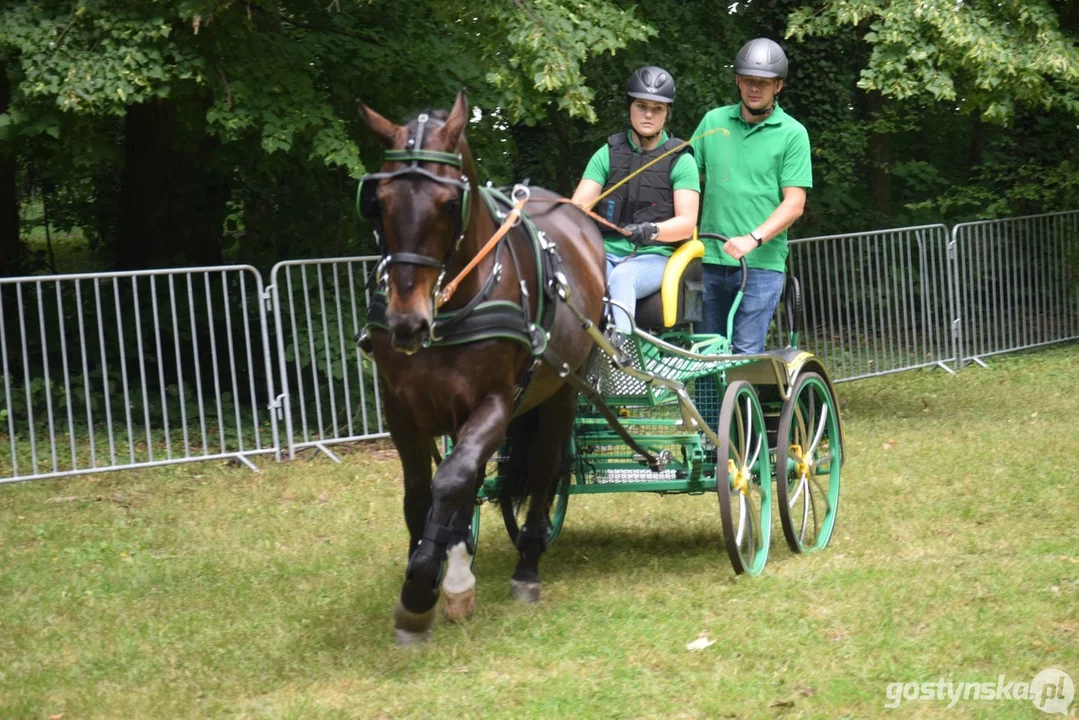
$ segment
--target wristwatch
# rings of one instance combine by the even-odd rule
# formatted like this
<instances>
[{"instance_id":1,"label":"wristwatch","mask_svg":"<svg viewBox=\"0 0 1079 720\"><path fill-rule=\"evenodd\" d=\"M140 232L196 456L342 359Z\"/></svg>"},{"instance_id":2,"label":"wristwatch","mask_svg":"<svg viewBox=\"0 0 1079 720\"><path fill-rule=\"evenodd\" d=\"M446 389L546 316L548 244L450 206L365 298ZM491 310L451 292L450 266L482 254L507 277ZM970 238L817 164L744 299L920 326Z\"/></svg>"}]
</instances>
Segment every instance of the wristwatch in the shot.
<instances>
[{"instance_id":1,"label":"wristwatch","mask_svg":"<svg viewBox=\"0 0 1079 720\"><path fill-rule=\"evenodd\" d=\"M758 248L763 244L763 239L755 230L748 234L756 241Z\"/></svg>"}]
</instances>

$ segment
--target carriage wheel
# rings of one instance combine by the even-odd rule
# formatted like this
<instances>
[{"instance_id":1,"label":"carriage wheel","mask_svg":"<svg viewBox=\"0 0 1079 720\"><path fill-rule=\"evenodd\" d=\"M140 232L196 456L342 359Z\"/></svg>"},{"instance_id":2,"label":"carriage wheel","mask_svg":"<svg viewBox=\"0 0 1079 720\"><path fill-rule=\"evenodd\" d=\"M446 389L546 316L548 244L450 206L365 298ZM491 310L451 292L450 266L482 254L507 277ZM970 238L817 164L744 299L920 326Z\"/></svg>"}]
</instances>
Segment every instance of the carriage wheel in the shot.
<instances>
[{"instance_id":1,"label":"carriage wheel","mask_svg":"<svg viewBox=\"0 0 1079 720\"><path fill-rule=\"evenodd\" d=\"M717 486L725 545L736 573L755 576L761 573L766 563L770 544L771 522L771 472L764 416L755 390L748 381L736 381L727 387L721 407L718 434L720 444L717 450Z\"/></svg>"},{"instance_id":2,"label":"carriage wheel","mask_svg":"<svg viewBox=\"0 0 1079 720\"><path fill-rule=\"evenodd\" d=\"M547 538L547 545L550 546L558 536L564 522L568 506L570 472L560 477L548 507L550 526ZM516 546L517 540L521 525L525 522L529 505L529 497L500 502L506 529L512 543Z\"/></svg>"},{"instance_id":3,"label":"carriage wheel","mask_svg":"<svg viewBox=\"0 0 1079 720\"><path fill-rule=\"evenodd\" d=\"M818 373L806 372L798 378L789 398L784 402L778 427L776 457L777 503L785 538L792 552L800 553L824 548L830 540L834 527L838 505L842 452L836 403L829 386Z\"/></svg>"},{"instance_id":4,"label":"carriage wheel","mask_svg":"<svg viewBox=\"0 0 1079 720\"><path fill-rule=\"evenodd\" d=\"M478 553L478 541L480 532L481 510L481 505L478 501L475 505L469 530L473 551L471 563L470 567L474 566L475 560Z\"/></svg>"}]
</instances>

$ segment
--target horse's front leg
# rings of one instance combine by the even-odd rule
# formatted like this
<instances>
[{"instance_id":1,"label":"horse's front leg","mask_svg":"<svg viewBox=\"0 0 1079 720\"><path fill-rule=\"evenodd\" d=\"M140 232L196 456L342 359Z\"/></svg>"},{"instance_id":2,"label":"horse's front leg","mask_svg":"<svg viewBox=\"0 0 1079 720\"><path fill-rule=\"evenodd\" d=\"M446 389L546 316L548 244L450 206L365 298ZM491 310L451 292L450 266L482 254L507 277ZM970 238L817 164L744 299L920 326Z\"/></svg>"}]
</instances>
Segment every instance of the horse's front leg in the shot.
<instances>
[{"instance_id":1,"label":"horse's front leg","mask_svg":"<svg viewBox=\"0 0 1079 720\"><path fill-rule=\"evenodd\" d=\"M432 479L433 439L422 434L413 421L409 409L390 393L384 393L384 403L386 416L392 440L398 453L402 468L404 489L404 516L409 535L409 558L418 547L432 502L431 483Z\"/></svg>"},{"instance_id":2,"label":"horse's front leg","mask_svg":"<svg viewBox=\"0 0 1079 720\"><path fill-rule=\"evenodd\" d=\"M420 543L410 558L406 578L395 612L395 627L398 644L405 645L428 639L447 558L452 566L447 576L447 617L452 620L464 619L475 607L475 580L470 571L471 553L467 543L477 488L477 478L481 477L484 466L503 438L512 414L511 401L501 396L491 395L481 401L459 430L454 450L436 470L432 484L433 502Z\"/></svg>"}]
</instances>

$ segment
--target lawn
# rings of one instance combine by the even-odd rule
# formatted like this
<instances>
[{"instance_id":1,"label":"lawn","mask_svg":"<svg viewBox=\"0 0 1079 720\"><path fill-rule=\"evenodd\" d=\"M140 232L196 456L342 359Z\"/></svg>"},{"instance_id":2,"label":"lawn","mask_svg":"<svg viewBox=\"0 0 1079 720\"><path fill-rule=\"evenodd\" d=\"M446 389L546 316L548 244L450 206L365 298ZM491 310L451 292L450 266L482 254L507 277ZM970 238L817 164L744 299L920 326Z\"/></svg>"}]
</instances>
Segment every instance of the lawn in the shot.
<instances>
[{"instance_id":1,"label":"lawn","mask_svg":"<svg viewBox=\"0 0 1079 720\"><path fill-rule=\"evenodd\" d=\"M390 615L407 560L399 472L392 446L372 443L346 451L341 466L313 454L283 465L260 459L261 473L216 462L0 486L0 718L238 717L242 718L561 717L1041 717L1030 700L910 700L886 710L889 683L1027 683L1042 670L1056 666L1079 682L1079 490L1073 469L1079 441L1079 345L993 359L956 376L931 369L839 385L847 455L837 530L829 550L792 557L775 521L771 560L759 578L735 577L724 553L715 496L594 495L572 497L563 533L544 558L544 600L532 608L511 601L507 582L516 558L495 507L485 507L476 569L480 604L474 619L456 627L439 620L431 644L407 652L394 647ZM700 636L715 642L701 651L685 649Z\"/></svg>"}]
</instances>

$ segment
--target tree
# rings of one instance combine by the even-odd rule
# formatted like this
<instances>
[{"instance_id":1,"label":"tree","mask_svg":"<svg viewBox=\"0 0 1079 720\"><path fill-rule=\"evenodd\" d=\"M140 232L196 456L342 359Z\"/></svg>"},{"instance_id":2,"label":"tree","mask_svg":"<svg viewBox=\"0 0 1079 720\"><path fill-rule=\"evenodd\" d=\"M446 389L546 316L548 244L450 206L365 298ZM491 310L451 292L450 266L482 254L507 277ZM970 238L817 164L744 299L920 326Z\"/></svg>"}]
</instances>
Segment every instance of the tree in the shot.
<instances>
[{"instance_id":1,"label":"tree","mask_svg":"<svg viewBox=\"0 0 1079 720\"><path fill-rule=\"evenodd\" d=\"M115 217L115 224L81 217L82 225L113 233L102 241L114 248L118 263L129 266L214 262L221 260L220 234L226 220L239 244L253 239L282 250L277 226L289 227L297 244L319 237L325 225L354 227L344 181L365 171L361 156L378 157L354 114L357 96L394 115L414 111L415 97L451 98L461 84L470 87L482 107L497 109L510 119L535 122L552 102L572 117L591 117L591 93L580 71L581 64L597 53L613 52L650 31L633 14L610 3L545 0L505 3L367 0L324 5L290 0L270 4L183 0L14 0L0 15L0 53L13 58L11 107L3 114L4 142L29 143L55 160L50 173L65 177L120 178L119 200L107 203L108 191L95 185L95 210ZM294 197L320 202L296 187L337 188L322 212L294 206ZM280 220L291 214L318 222L313 226Z\"/></svg>"},{"instance_id":2,"label":"tree","mask_svg":"<svg viewBox=\"0 0 1079 720\"><path fill-rule=\"evenodd\" d=\"M12 274L17 270L22 248L19 232L19 221L18 202L16 190L16 169L14 148L9 144L3 142L5 131L5 124L0 120L0 275ZM10 102L10 87L5 63L0 62L0 119L6 118Z\"/></svg>"},{"instance_id":3,"label":"tree","mask_svg":"<svg viewBox=\"0 0 1079 720\"><path fill-rule=\"evenodd\" d=\"M878 208L887 215L929 213L935 219L954 220L1063 209L1079 201L1079 135L1075 130L1079 109L1079 56L1075 10L1068 3L1039 0L961 0L957 2L910 0L838 0L824 5L804 5L790 13L787 37L797 43L815 37L843 43L852 34L867 46L867 56L857 64L857 87L863 92L868 134L869 190ZM1042 146L1043 131L1055 139L1056 151ZM897 192L903 196L903 210L896 209L890 197ZM1023 152L1013 152L1020 143L1026 146Z\"/></svg>"}]
</instances>

